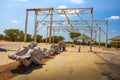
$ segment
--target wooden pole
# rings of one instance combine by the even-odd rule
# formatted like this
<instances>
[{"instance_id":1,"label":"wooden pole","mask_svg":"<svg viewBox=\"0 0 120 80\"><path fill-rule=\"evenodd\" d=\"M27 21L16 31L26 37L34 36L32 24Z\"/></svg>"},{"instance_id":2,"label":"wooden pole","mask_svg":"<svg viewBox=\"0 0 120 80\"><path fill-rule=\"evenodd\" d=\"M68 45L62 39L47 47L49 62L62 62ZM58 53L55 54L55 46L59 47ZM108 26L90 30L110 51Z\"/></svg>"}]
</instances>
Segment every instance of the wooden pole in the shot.
<instances>
[{"instance_id":1,"label":"wooden pole","mask_svg":"<svg viewBox=\"0 0 120 80\"><path fill-rule=\"evenodd\" d=\"M35 23L34 36L34 42L37 42L37 32L38 22L37 21L38 11L36 9L35 14Z\"/></svg>"},{"instance_id":2,"label":"wooden pole","mask_svg":"<svg viewBox=\"0 0 120 80\"><path fill-rule=\"evenodd\" d=\"M25 43L27 39L27 33L28 21L28 11L26 9L26 16L25 27L24 40Z\"/></svg>"},{"instance_id":3,"label":"wooden pole","mask_svg":"<svg viewBox=\"0 0 120 80\"><path fill-rule=\"evenodd\" d=\"M90 11L91 18L90 25L90 52L92 52L92 33L93 21L93 8L91 8Z\"/></svg>"},{"instance_id":4,"label":"wooden pole","mask_svg":"<svg viewBox=\"0 0 120 80\"><path fill-rule=\"evenodd\" d=\"M101 37L101 27L99 27L99 47L100 49Z\"/></svg>"},{"instance_id":5,"label":"wooden pole","mask_svg":"<svg viewBox=\"0 0 120 80\"><path fill-rule=\"evenodd\" d=\"M105 47L107 50L108 38L108 20L106 20L106 42Z\"/></svg>"},{"instance_id":6,"label":"wooden pole","mask_svg":"<svg viewBox=\"0 0 120 80\"><path fill-rule=\"evenodd\" d=\"M47 40L48 34L48 30L49 26L47 26L46 37L46 45L48 40L48 38Z\"/></svg>"},{"instance_id":7,"label":"wooden pole","mask_svg":"<svg viewBox=\"0 0 120 80\"><path fill-rule=\"evenodd\" d=\"M53 11L51 9L50 14L50 29L49 33L50 31L49 36L49 43L51 43L52 30L52 23Z\"/></svg>"},{"instance_id":8,"label":"wooden pole","mask_svg":"<svg viewBox=\"0 0 120 80\"><path fill-rule=\"evenodd\" d=\"M96 42L96 36L97 34L95 29L95 44Z\"/></svg>"},{"instance_id":9,"label":"wooden pole","mask_svg":"<svg viewBox=\"0 0 120 80\"><path fill-rule=\"evenodd\" d=\"M53 37L52 42L54 45L54 34L55 30L53 28Z\"/></svg>"}]
</instances>

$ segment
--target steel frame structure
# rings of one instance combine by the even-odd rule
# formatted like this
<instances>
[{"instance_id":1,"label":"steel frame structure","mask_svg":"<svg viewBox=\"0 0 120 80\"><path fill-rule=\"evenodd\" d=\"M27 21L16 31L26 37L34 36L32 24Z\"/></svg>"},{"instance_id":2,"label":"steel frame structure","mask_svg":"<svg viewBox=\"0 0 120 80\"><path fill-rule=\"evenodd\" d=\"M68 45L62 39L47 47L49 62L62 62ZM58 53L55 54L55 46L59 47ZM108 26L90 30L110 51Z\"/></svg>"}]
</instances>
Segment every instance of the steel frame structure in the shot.
<instances>
[{"instance_id":1,"label":"steel frame structure","mask_svg":"<svg viewBox=\"0 0 120 80\"><path fill-rule=\"evenodd\" d=\"M62 9L46 8L28 8L30 9L26 9L26 16L25 29L24 42L26 42L27 36L28 20L29 12L35 12L35 20L34 35L34 40L36 43L37 37L37 29L39 25L47 25L49 28L49 43L51 43L52 30L55 29L53 30L60 28L60 26L62 26L67 27L64 29L69 30L69 28L74 31L76 29L80 28L81 26L85 28L85 27L89 29L90 33L90 51L92 51L92 36L93 30L92 32L93 28L94 22L97 22L97 25L95 26L99 27L97 26L101 20L95 21L97 20L93 20L93 8L72 8ZM89 16L89 20L84 20L81 16L81 15L85 15L83 14L90 14ZM54 18L54 16L63 16L67 19L65 20L59 20ZM70 16L76 16L80 19L74 20L72 20L68 17ZM106 29L106 44L107 42L108 38L107 34L108 36L108 29ZM40 20L38 20L39 16L45 16ZM106 25L108 28L108 21L106 21ZM46 21L46 19L49 15L49 20L47 19ZM57 23L57 27L56 25Z\"/></svg>"},{"instance_id":2,"label":"steel frame structure","mask_svg":"<svg viewBox=\"0 0 120 80\"><path fill-rule=\"evenodd\" d=\"M68 26L63 26L65 25L60 26L62 25L57 26L53 26L53 31L57 32L58 31L62 31L75 32L73 31L81 32L81 30L85 30L83 31L91 33L90 32L90 28L89 23L90 25L90 20L75 20L70 22L75 23L72 25L76 27L73 28L69 27L68 29ZM108 36L108 20L93 20L92 34L93 32L94 34L94 39L95 37L94 41L96 42L97 31L98 31L98 35L99 47L100 49L101 37L101 33L102 31L105 35L105 41L106 39L105 47L107 50ZM56 22L60 22L64 23L64 21L54 21ZM103 29L102 26L107 28L106 29L106 30ZM86 25L81 22L84 22L88 25ZM81 26L82 23L83 26ZM47 32L48 34L48 29Z\"/></svg>"},{"instance_id":3,"label":"steel frame structure","mask_svg":"<svg viewBox=\"0 0 120 80\"><path fill-rule=\"evenodd\" d=\"M105 44L105 49L107 49L108 39L108 20L94 20L94 28L93 26L94 31L93 31L95 34L95 40L96 42L97 30L99 34L98 35L99 43L99 47L100 49L101 37L101 33L102 31L105 35L105 41L106 39ZM106 30L103 29L102 26L107 28L106 29Z\"/></svg>"}]
</instances>

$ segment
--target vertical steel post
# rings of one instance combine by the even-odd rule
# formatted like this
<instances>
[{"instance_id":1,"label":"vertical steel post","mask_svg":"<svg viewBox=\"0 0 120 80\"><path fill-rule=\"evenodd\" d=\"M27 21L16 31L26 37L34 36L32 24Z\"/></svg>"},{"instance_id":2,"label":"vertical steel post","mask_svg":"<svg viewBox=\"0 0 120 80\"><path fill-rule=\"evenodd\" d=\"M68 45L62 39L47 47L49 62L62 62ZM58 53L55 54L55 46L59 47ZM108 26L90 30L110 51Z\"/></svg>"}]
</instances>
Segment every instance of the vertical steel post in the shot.
<instances>
[{"instance_id":1,"label":"vertical steel post","mask_svg":"<svg viewBox=\"0 0 120 80\"><path fill-rule=\"evenodd\" d=\"M48 34L48 30L49 26L47 26L46 37L46 45L48 40L48 38L47 40Z\"/></svg>"},{"instance_id":2,"label":"vertical steel post","mask_svg":"<svg viewBox=\"0 0 120 80\"><path fill-rule=\"evenodd\" d=\"M106 22L106 42L105 47L107 50L108 38L108 20L106 20L105 24Z\"/></svg>"},{"instance_id":3,"label":"vertical steel post","mask_svg":"<svg viewBox=\"0 0 120 80\"><path fill-rule=\"evenodd\" d=\"M53 35L52 42L54 45L54 33L55 31L53 27Z\"/></svg>"},{"instance_id":4,"label":"vertical steel post","mask_svg":"<svg viewBox=\"0 0 120 80\"><path fill-rule=\"evenodd\" d=\"M95 29L95 44L96 42L96 36L97 34Z\"/></svg>"},{"instance_id":5,"label":"vertical steel post","mask_svg":"<svg viewBox=\"0 0 120 80\"><path fill-rule=\"evenodd\" d=\"M51 43L52 30L52 22L53 12L54 11L50 10L50 29L49 33L50 31L49 36L49 43Z\"/></svg>"},{"instance_id":6,"label":"vertical steel post","mask_svg":"<svg viewBox=\"0 0 120 80\"><path fill-rule=\"evenodd\" d=\"M93 8L91 8L90 11L91 18L90 25L90 50L92 53L92 33L93 21Z\"/></svg>"},{"instance_id":7,"label":"vertical steel post","mask_svg":"<svg viewBox=\"0 0 120 80\"><path fill-rule=\"evenodd\" d=\"M25 43L27 39L27 33L28 21L28 12L26 8L26 16L25 27L24 40Z\"/></svg>"},{"instance_id":8,"label":"vertical steel post","mask_svg":"<svg viewBox=\"0 0 120 80\"><path fill-rule=\"evenodd\" d=\"M35 22L34 35L34 42L37 42L37 32L38 22L37 21L38 11L36 9L35 14Z\"/></svg>"},{"instance_id":9,"label":"vertical steel post","mask_svg":"<svg viewBox=\"0 0 120 80\"><path fill-rule=\"evenodd\" d=\"M101 37L101 27L99 27L99 47L100 49Z\"/></svg>"}]
</instances>

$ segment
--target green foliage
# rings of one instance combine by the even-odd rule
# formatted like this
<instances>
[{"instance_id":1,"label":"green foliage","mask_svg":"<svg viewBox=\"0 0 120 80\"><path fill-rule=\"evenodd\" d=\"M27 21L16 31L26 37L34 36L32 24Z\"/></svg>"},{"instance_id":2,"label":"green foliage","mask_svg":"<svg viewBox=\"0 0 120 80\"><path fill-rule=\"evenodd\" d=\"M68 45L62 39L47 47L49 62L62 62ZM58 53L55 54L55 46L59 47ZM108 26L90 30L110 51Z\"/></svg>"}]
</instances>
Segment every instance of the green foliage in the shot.
<instances>
[{"instance_id":1,"label":"green foliage","mask_svg":"<svg viewBox=\"0 0 120 80\"><path fill-rule=\"evenodd\" d=\"M57 43L60 41L64 40L64 37L60 36L54 36L52 38L54 37L54 42Z\"/></svg>"},{"instance_id":2,"label":"green foliage","mask_svg":"<svg viewBox=\"0 0 120 80\"><path fill-rule=\"evenodd\" d=\"M120 47L120 42L110 42L111 47Z\"/></svg>"},{"instance_id":3,"label":"green foliage","mask_svg":"<svg viewBox=\"0 0 120 80\"><path fill-rule=\"evenodd\" d=\"M74 43L78 43L77 42L75 38L81 36L81 34L77 32L71 32L70 31L69 36L74 42Z\"/></svg>"},{"instance_id":4,"label":"green foliage","mask_svg":"<svg viewBox=\"0 0 120 80\"><path fill-rule=\"evenodd\" d=\"M105 43L103 42L100 43L101 46L105 46Z\"/></svg>"},{"instance_id":5,"label":"green foliage","mask_svg":"<svg viewBox=\"0 0 120 80\"><path fill-rule=\"evenodd\" d=\"M67 41L68 42L64 42L67 44L73 44L73 42Z\"/></svg>"},{"instance_id":6,"label":"green foliage","mask_svg":"<svg viewBox=\"0 0 120 80\"><path fill-rule=\"evenodd\" d=\"M54 37L54 43L58 43L60 41L64 40L64 37L62 36L55 36L53 37L52 35L52 41ZM43 38L43 42L45 42L46 41L46 37L44 40ZM49 41L49 37L48 36L47 40L48 42Z\"/></svg>"},{"instance_id":7,"label":"green foliage","mask_svg":"<svg viewBox=\"0 0 120 80\"><path fill-rule=\"evenodd\" d=\"M18 37L19 35L18 41L24 41L24 35L23 31L19 31Z\"/></svg>"},{"instance_id":8,"label":"green foliage","mask_svg":"<svg viewBox=\"0 0 120 80\"><path fill-rule=\"evenodd\" d=\"M41 35L37 35L37 42L42 42L42 36Z\"/></svg>"},{"instance_id":9,"label":"green foliage","mask_svg":"<svg viewBox=\"0 0 120 80\"><path fill-rule=\"evenodd\" d=\"M0 40L3 40L4 39L4 35L2 34L0 34Z\"/></svg>"},{"instance_id":10,"label":"green foliage","mask_svg":"<svg viewBox=\"0 0 120 80\"><path fill-rule=\"evenodd\" d=\"M41 40L43 41L41 42L46 42L46 38L45 38ZM47 37L47 43L49 41L49 37Z\"/></svg>"},{"instance_id":11,"label":"green foliage","mask_svg":"<svg viewBox=\"0 0 120 80\"><path fill-rule=\"evenodd\" d=\"M111 44L107 44L107 48L111 48Z\"/></svg>"},{"instance_id":12,"label":"green foliage","mask_svg":"<svg viewBox=\"0 0 120 80\"><path fill-rule=\"evenodd\" d=\"M111 42L112 43L110 43L112 47L116 47L116 44Z\"/></svg>"},{"instance_id":13,"label":"green foliage","mask_svg":"<svg viewBox=\"0 0 120 80\"><path fill-rule=\"evenodd\" d=\"M69 35L70 38L73 39L79 36L81 36L81 34L77 32L70 32Z\"/></svg>"},{"instance_id":14,"label":"green foliage","mask_svg":"<svg viewBox=\"0 0 120 80\"><path fill-rule=\"evenodd\" d=\"M28 34L27 33L27 37L26 41L29 42L33 41L32 35Z\"/></svg>"},{"instance_id":15,"label":"green foliage","mask_svg":"<svg viewBox=\"0 0 120 80\"><path fill-rule=\"evenodd\" d=\"M18 40L23 37L20 36L23 36L23 32L19 31L19 29L7 29L4 31L5 37L5 38L11 41L20 41Z\"/></svg>"},{"instance_id":16,"label":"green foliage","mask_svg":"<svg viewBox=\"0 0 120 80\"><path fill-rule=\"evenodd\" d=\"M23 41L24 39L24 35L23 31L21 31L18 29L7 29L4 31L5 37L5 39L11 41ZM33 41L32 35L28 34L27 35L27 40L26 41L28 42Z\"/></svg>"}]
</instances>

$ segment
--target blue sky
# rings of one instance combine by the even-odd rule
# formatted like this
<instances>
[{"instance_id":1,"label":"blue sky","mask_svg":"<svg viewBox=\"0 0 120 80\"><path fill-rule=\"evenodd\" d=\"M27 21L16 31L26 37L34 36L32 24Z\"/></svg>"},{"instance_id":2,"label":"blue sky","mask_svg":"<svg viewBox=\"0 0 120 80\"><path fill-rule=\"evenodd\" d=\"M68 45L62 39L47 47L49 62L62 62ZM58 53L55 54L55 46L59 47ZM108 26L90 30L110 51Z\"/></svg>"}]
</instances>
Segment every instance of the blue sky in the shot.
<instances>
[{"instance_id":1,"label":"blue sky","mask_svg":"<svg viewBox=\"0 0 120 80\"><path fill-rule=\"evenodd\" d=\"M120 35L120 0L0 0L0 25L1 29L0 30L0 34L2 33L3 35L3 31L6 29L11 29L12 27L12 29L16 28L24 31L25 19L26 12L26 8L41 8L52 7L57 9L58 8L61 6L63 6L69 8L86 8L93 7L94 11L94 19L97 20L103 20L108 19L109 21L109 34L108 36L109 38L114 37ZM33 27L32 27L28 29L28 33L33 33ZM43 29L42 31L38 33L42 35L45 36L44 31ZM102 38L104 38L104 34L102 34ZM31 16L29 17L34 17L35 16ZM34 20L31 20L31 21L32 22ZM59 36L59 33L55 33L58 34ZM65 38L67 39L69 37ZM31 19L33 18L29 18ZM42 32L43 30L44 32ZM67 32L66 35L67 36Z\"/></svg>"}]
</instances>

